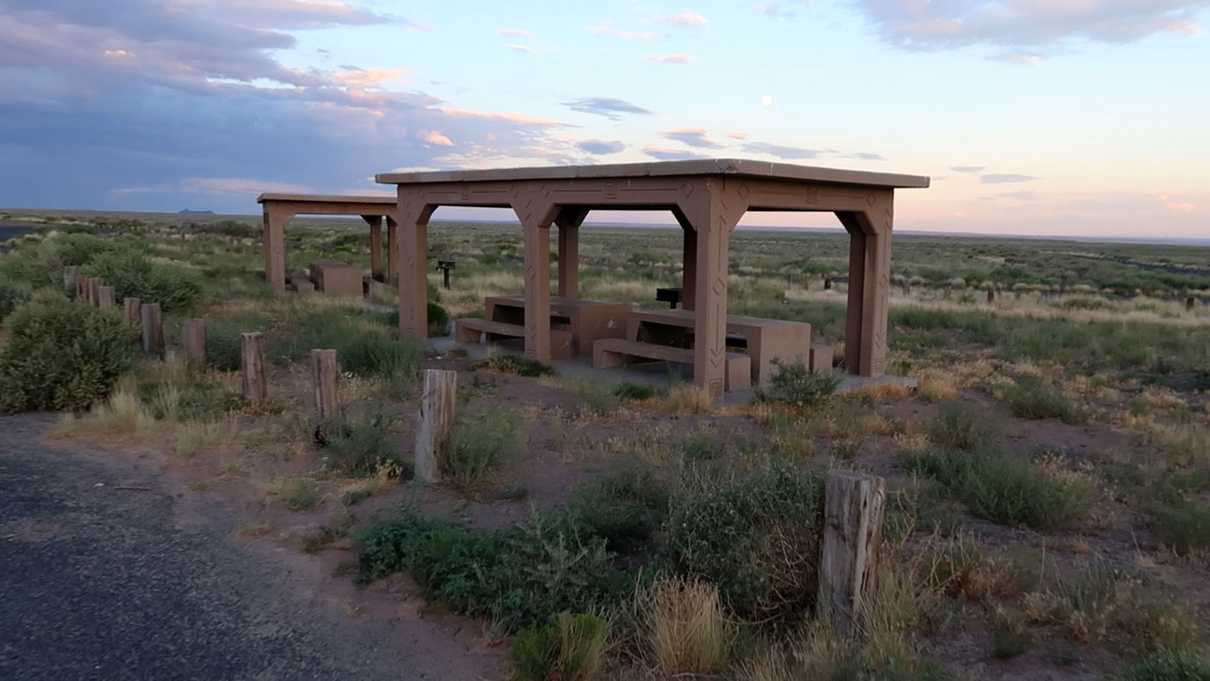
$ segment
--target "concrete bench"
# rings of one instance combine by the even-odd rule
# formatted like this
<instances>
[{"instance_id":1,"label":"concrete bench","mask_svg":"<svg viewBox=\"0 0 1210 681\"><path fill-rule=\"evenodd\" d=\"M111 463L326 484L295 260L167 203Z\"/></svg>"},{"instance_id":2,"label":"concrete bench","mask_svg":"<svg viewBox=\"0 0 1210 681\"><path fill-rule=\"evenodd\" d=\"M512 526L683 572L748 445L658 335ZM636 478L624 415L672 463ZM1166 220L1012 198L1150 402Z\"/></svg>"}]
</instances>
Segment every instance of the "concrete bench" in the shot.
<instances>
[{"instance_id":1,"label":"concrete bench","mask_svg":"<svg viewBox=\"0 0 1210 681\"><path fill-rule=\"evenodd\" d=\"M593 368L609 368L621 366L627 363L627 359L632 357L661 361L693 365L694 361L694 350L618 338L597 339L593 347ZM727 352L725 375L725 390L730 391L751 389L751 357L743 353Z\"/></svg>"},{"instance_id":2,"label":"concrete bench","mask_svg":"<svg viewBox=\"0 0 1210 681\"><path fill-rule=\"evenodd\" d=\"M487 343L497 337L522 338L526 336L524 325L462 317L454 322L455 340L460 343ZM573 356L572 345L572 333L569 329L552 328L550 334L552 359L568 359Z\"/></svg>"},{"instance_id":3,"label":"concrete bench","mask_svg":"<svg viewBox=\"0 0 1210 681\"><path fill-rule=\"evenodd\" d=\"M310 265L311 277L315 284L317 289L326 295L362 297L364 293L363 288L363 275L360 268L346 264L320 262Z\"/></svg>"}]
</instances>

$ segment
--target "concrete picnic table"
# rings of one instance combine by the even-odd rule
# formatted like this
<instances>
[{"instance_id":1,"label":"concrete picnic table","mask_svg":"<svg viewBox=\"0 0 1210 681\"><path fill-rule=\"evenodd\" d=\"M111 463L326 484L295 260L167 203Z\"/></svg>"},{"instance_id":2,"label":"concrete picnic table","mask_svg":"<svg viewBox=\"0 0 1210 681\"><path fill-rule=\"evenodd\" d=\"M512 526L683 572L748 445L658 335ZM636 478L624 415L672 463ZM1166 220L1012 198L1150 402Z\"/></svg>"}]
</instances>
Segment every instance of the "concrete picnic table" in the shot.
<instances>
[{"instance_id":1,"label":"concrete picnic table","mask_svg":"<svg viewBox=\"0 0 1210 681\"><path fill-rule=\"evenodd\" d=\"M427 172L393 172L377 175L378 182L397 186L396 218L400 226L400 331L423 337L427 328L427 230L432 213L440 206L512 208L523 228L525 272L525 353L543 361L551 359L549 227L559 228L559 295L577 298L578 230L590 210L669 210L683 229L683 303L694 315L694 382L718 399L725 388L726 368L728 253L731 233L747 211L833 212L850 235L849 274L845 359L849 372L863 376L880 376L885 370L894 190L929 187L928 177L835 169L738 159L718 159L648 163Z\"/></svg>"},{"instance_id":2,"label":"concrete picnic table","mask_svg":"<svg viewBox=\"0 0 1210 681\"><path fill-rule=\"evenodd\" d=\"M752 385L765 385L771 380L774 361L808 363L812 330L810 324L792 321L761 318L729 314L726 318L726 336L744 339L747 354L751 357ZM691 310L656 310L652 311L636 311L631 314L626 336L629 341L640 342L641 331L648 326L664 326L694 329L696 320L695 312Z\"/></svg>"}]
</instances>

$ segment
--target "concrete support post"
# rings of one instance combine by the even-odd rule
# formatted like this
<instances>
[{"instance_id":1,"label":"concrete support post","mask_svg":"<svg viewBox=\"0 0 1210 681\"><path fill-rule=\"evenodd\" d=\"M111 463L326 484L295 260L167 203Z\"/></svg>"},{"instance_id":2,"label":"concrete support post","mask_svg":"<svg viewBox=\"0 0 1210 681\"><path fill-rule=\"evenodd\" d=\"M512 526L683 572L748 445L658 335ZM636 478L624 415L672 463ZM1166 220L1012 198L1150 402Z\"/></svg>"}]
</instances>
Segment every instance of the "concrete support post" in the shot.
<instances>
[{"instance_id":1,"label":"concrete support post","mask_svg":"<svg viewBox=\"0 0 1210 681\"><path fill-rule=\"evenodd\" d=\"M850 235L850 255L846 333L845 364L849 373L865 376L879 376L885 371L889 306L892 209L892 193L888 191L874 195L869 211L836 213Z\"/></svg>"},{"instance_id":2,"label":"concrete support post","mask_svg":"<svg viewBox=\"0 0 1210 681\"><path fill-rule=\"evenodd\" d=\"M145 353L162 357L164 350L164 341L161 311L161 306L157 303L148 303L140 305L140 313L143 349Z\"/></svg>"},{"instance_id":3,"label":"concrete support post","mask_svg":"<svg viewBox=\"0 0 1210 681\"><path fill-rule=\"evenodd\" d=\"M423 339L427 338L427 227L434 208L424 204L406 188L401 186L398 192L398 215L400 222L398 256L399 265L398 280L398 292L401 336L411 335Z\"/></svg>"},{"instance_id":4,"label":"concrete support post","mask_svg":"<svg viewBox=\"0 0 1210 681\"><path fill-rule=\"evenodd\" d=\"M262 336L261 332L246 332L241 334L241 357L242 389L243 397L254 406L263 405L267 399L267 386L265 378L265 368L263 355Z\"/></svg>"},{"instance_id":5,"label":"concrete support post","mask_svg":"<svg viewBox=\"0 0 1210 681\"><path fill-rule=\"evenodd\" d=\"M425 370L414 452L414 469L416 479L426 483L435 483L441 480L441 462L450 448L455 417L457 377L455 370Z\"/></svg>"},{"instance_id":6,"label":"concrete support post","mask_svg":"<svg viewBox=\"0 0 1210 681\"><path fill-rule=\"evenodd\" d=\"M845 636L861 632L867 623L865 619L876 592L881 540L881 529L885 500L885 485L882 478L847 472L832 472L825 482L824 519L818 578L817 617L829 619L837 632Z\"/></svg>"},{"instance_id":7,"label":"concrete support post","mask_svg":"<svg viewBox=\"0 0 1210 681\"><path fill-rule=\"evenodd\" d=\"M274 294L284 294L286 290L286 276L284 230L285 224L291 216L279 210L266 207L263 216L263 240L265 276L269 283Z\"/></svg>"},{"instance_id":8,"label":"concrete support post","mask_svg":"<svg viewBox=\"0 0 1210 681\"><path fill-rule=\"evenodd\" d=\"M539 361L547 362L551 359L550 330L549 228L536 224L525 224L524 229L525 292L525 354Z\"/></svg>"},{"instance_id":9,"label":"concrete support post","mask_svg":"<svg viewBox=\"0 0 1210 681\"><path fill-rule=\"evenodd\" d=\"M206 355L205 342L206 336L204 319L195 318L183 320L182 327L181 345L185 361L191 366L197 368L204 368L206 364Z\"/></svg>"},{"instance_id":10,"label":"concrete support post","mask_svg":"<svg viewBox=\"0 0 1210 681\"><path fill-rule=\"evenodd\" d=\"M312 349L310 354L314 392L314 399L317 412L321 419L325 419L336 414L339 407L337 395L337 381L340 374L336 349Z\"/></svg>"},{"instance_id":11,"label":"concrete support post","mask_svg":"<svg viewBox=\"0 0 1210 681\"><path fill-rule=\"evenodd\" d=\"M727 354L725 345L727 322L729 242L732 231L747 208L734 183L718 180L706 180L702 191L696 192L681 204L680 211L695 233L694 309L695 313L694 338L694 383L706 390L713 399L720 399L725 388Z\"/></svg>"},{"instance_id":12,"label":"concrete support post","mask_svg":"<svg viewBox=\"0 0 1210 681\"><path fill-rule=\"evenodd\" d=\"M690 310L695 309L697 233L692 227L683 228L682 249L683 264L681 302L683 309Z\"/></svg>"},{"instance_id":13,"label":"concrete support post","mask_svg":"<svg viewBox=\"0 0 1210 681\"><path fill-rule=\"evenodd\" d=\"M579 230L588 211L584 209L565 209L561 210L556 220L558 232L558 295L565 298L579 298Z\"/></svg>"},{"instance_id":14,"label":"concrete support post","mask_svg":"<svg viewBox=\"0 0 1210 681\"><path fill-rule=\"evenodd\" d=\"M398 243L398 223L391 216L386 217L387 229L387 247L386 282L390 283L393 277L398 274L398 264L399 260Z\"/></svg>"},{"instance_id":15,"label":"concrete support post","mask_svg":"<svg viewBox=\"0 0 1210 681\"><path fill-rule=\"evenodd\" d=\"M369 241L370 259L371 278L376 281L384 281L382 250L382 224L383 218L380 216L363 215L362 217L368 224L370 228L370 237Z\"/></svg>"}]
</instances>

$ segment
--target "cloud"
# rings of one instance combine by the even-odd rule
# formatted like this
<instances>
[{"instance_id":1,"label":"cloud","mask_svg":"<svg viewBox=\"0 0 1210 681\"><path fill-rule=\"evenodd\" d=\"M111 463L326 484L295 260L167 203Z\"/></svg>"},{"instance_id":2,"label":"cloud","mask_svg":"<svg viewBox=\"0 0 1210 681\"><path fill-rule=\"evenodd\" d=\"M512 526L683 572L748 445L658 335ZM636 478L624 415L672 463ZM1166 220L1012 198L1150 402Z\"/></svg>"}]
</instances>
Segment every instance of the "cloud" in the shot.
<instances>
[{"instance_id":1,"label":"cloud","mask_svg":"<svg viewBox=\"0 0 1210 681\"><path fill-rule=\"evenodd\" d=\"M773 156L784 159L800 160L817 158L821 154L821 150L810 149L776 144L760 142L747 142L741 148L746 152Z\"/></svg>"},{"instance_id":2,"label":"cloud","mask_svg":"<svg viewBox=\"0 0 1210 681\"><path fill-rule=\"evenodd\" d=\"M754 9L760 14L773 19L783 20L794 19L797 15L797 10L799 6L806 6L806 0L792 0L789 2L767 2L755 5Z\"/></svg>"},{"instance_id":3,"label":"cloud","mask_svg":"<svg viewBox=\"0 0 1210 681\"><path fill-rule=\"evenodd\" d=\"M410 26L405 20L371 12L337 0L230 0L126 0L120 10L86 0L5 0L0 8L0 205L46 206L170 210L204 195L215 209L253 211L244 194L285 186L321 191L352 188L372 189L365 178L394 166L416 168L565 163L578 157L572 142L561 137L561 122L514 113L462 109L420 91L397 89L407 75L399 69L373 67L291 68L278 59L297 44L290 31L383 24Z\"/></svg>"},{"instance_id":4,"label":"cloud","mask_svg":"<svg viewBox=\"0 0 1210 681\"><path fill-rule=\"evenodd\" d=\"M686 145L699 148L721 148L721 145L712 141L707 138L707 131L703 129L680 129L667 131L662 134L665 138L680 142Z\"/></svg>"},{"instance_id":5,"label":"cloud","mask_svg":"<svg viewBox=\"0 0 1210 681\"><path fill-rule=\"evenodd\" d=\"M991 57L993 60L1019 64L1029 66L1038 66L1046 61L1046 57L1040 54L1027 51L1015 50L1000 53Z\"/></svg>"},{"instance_id":6,"label":"cloud","mask_svg":"<svg viewBox=\"0 0 1210 681\"><path fill-rule=\"evenodd\" d=\"M617 153L625 150L625 144L619 141L612 141L591 139L581 141L576 143L576 147L585 152L594 155L604 155Z\"/></svg>"},{"instance_id":7,"label":"cloud","mask_svg":"<svg viewBox=\"0 0 1210 681\"><path fill-rule=\"evenodd\" d=\"M1031 201L1038 198L1038 193L1031 191L1018 191L1014 192L1006 192L994 195L994 198L998 198L1022 201Z\"/></svg>"},{"instance_id":8,"label":"cloud","mask_svg":"<svg viewBox=\"0 0 1210 681\"><path fill-rule=\"evenodd\" d=\"M736 140L742 141L748 139L749 136L748 133L739 131L727 132L727 137Z\"/></svg>"},{"instance_id":9,"label":"cloud","mask_svg":"<svg viewBox=\"0 0 1210 681\"><path fill-rule=\"evenodd\" d=\"M651 111L621 99L602 97L590 97L564 102L564 105L578 112L599 115L614 120L618 120L621 114L650 114Z\"/></svg>"},{"instance_id":10,"label":"cloud","mask_svg":"<svg viewBox=\"0 0 1210 681\"><path fill-rule=\"evenodd\" d=\"M644 41L657 39L661 36L656 32L638 31L626 31L615 29L612 24L606 22L588 27L589 32L596 36L609 37L630 41Z\"/></svg>"},{"instance_id":11,"label":"cloud","mask_svg":"<svg viewBox=\"0 0 1210 681\"><path fill-rule=\"evenodd\" d=\"M672 54L652 54L647 56L647 60L655 63L666 64L687 64L692 62L692 56L682 53L674 53Z\"/></svg>"},{"instance_id":12,"label":"cloud","mask_svg":"<svg viewBox=\"0 0 1210 681\"><path fill-rule=\"evenodd\" d=\"M447 136L439 131L432 130L426 132L421 135L421 139L427 144L433 146L454 146L454 142Z\"/></svg>"},{"instance_id":13,"label":"cloud","mask_svg":"<svg viewBox=\"0 0 1210 681\"><path fill-rule=\"evenodd\" d=\"M684 160L705 159L710 157L707 155L683 149L677 149L653 146L645 146L642 151L649 156L658 160Z\"/></svg>"},{"instance_id":14,"label":"cloud","mask_svg":"<svg viewBox=\"0 0 1210 681\"><path fill-rule=\"evenodd\" d=\"M1000 174L985 174L980 176L981 182L985 184L997 184L1020 183L1035 181L1040 178L1032 176L1020 174L1015 174L1004 173Z\"/></svg>"},{"instance_id":15,"label":"cloud","mask_svg":"<svg viewBox=\"0 0 1210 681\"><path fill-rule=\"evenodd\" d=\"M962 165L957 166L951 166L950 170L960 173L973 174L977 174L983 171L985 168L984 166Z\"/></svg>"},{"instance_id":16,"label":"cloud","mask_svg":"<svg viewBox=\"0 0 1210 681\"><path fill-rule=\"evenodd\" d=\"M660 23L681 27L701 27L709 22L702 14L689 10L683 10L678 13L660 18Z\"/></svg>"},{"instance_id":17,"label":"cloud","mask_svg":"<svg viewBox=\"0 0 1210 681\"><path fill-rule=\"evenodd\" d=\"M870 160L879 161L886 160L883 156L877 153L867 152L857 152L851 155L850 157L861 160Z\"/></svg>"},{"instance_id":18,"label":"cloud","mask_svg":"<svg viewBox=\"0 0 1210 681\"><path fill-rule=\"evenodd\" d=\"M763 108L770 108L773 104L773 97L770 95L763 95L760 99L760 103Z\"/></svg>"},{"instance_id":19,"label":"cloud","mask_svg":"<svg viewBox=\"0 0 1210 681\"><path fill-rule=\"evenodd\" d=\"M1013 48L1024 46L1052 46L1056 43L1082 40L1111 43L1131 42L1162 32L1194 33L1197 29L1193 19L1198 10L1210 4L1210 0L940 0L929 2L914 0L859 0L858 5L888 42L909 49L930 50L979 45Z\"/></svg>"},{"instance_id":20,"label":"cloud","mask_svg":"<svg viewBox=\"0 0 1210 681\"><path fill-rule=\"evenodd\" d=\"M496 32L499 35L505 37L531 39L533 38L534 34L530 31L526 29L514 28L498 28Z\"/></svg>"},{"instance_id":21,"label":"cloud","mask_svg":"<svg viewBox=\"0 0 1210 681\"><path fill-rule=\"evenodd\" d=\"M504 47L510 50L522 53L531 54L535 51L528 45L519 43L504 44Z\"/></svg>"}]
</instances>

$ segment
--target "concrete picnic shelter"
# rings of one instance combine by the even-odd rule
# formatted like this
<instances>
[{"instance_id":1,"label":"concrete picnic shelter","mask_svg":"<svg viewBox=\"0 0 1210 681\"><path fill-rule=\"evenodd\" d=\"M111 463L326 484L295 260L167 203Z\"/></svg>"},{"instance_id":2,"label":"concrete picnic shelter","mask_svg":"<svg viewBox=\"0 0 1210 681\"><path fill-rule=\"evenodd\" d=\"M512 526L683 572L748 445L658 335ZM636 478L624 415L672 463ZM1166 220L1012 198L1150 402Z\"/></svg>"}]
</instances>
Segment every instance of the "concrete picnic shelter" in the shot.
<instances>
[{"instance_id":1,"label":"concrete picnic shelter","mask_svg":"<svg viewBox=\"0 0 1210 681\"><path fill-rule=\"evenodd\" d=\"M429 172L392 172L377 175L377 182L397 186L393 218L399 224L398 253L400 332L424 337L427 329L427 228L435 209L444 206L512 208L522 225L524 246L524 346L527 354L543 362L551 359L551 307L549 279L549 228L558 228L558 297L573 299L578 295L578 230L590 210L670 210L682 228L684 265L681 297L685 308L693 311L693 381L718 399L724 390L726 366L728 259L730 235L747 211L833 212L848 232L850 243L845 359L848 372L869 378L885 373L894 195L896 189L929 187L928 177L876 172L855 171L737 159L718 159L646 163ZM307 205L282 201L272 216L266 203L266 271L274 282L284 279L284 264L280 252L282 214L304 213ZM353 205L344 213L364 214Z\"/></svg>"}]
</instances>

